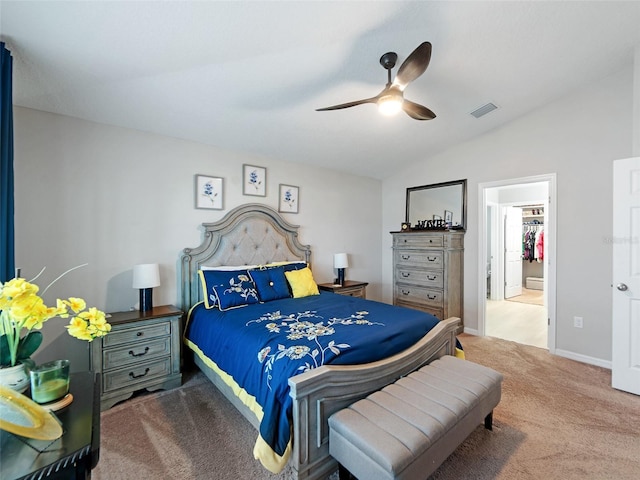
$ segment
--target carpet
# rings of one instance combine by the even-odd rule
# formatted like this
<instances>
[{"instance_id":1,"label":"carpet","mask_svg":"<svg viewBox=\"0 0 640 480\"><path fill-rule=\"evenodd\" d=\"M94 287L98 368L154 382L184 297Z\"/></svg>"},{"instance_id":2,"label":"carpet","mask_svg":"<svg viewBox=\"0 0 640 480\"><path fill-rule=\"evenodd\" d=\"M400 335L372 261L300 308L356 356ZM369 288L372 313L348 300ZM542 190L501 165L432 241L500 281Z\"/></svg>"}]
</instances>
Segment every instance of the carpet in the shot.
<instances>
[{"instance_id":1,"label":"carpet","mask_svg":"<svg viewBox=\"0 0 640 480\"><path fill-rule=\"evenodd\" d=\"M505 377L501 401L494 413L494 431L487 431L480 425L429 479L434 480L469 479L478 480L501 479L638 479L640 470L640 397L610 388L610 371L551 355L546 350L488 337L475 337L462 334L460 338L468 359L501 371ZM147 393L117 405L101 415L102 432L100 461L93 473L94 480L145 479L213 479L217 480L258 479L290 479L291 470L275 475L264 470L251 454L257 432L247 422L201 373L190 373L182 387L164 392Z\"/></svg>"}]
</instances>

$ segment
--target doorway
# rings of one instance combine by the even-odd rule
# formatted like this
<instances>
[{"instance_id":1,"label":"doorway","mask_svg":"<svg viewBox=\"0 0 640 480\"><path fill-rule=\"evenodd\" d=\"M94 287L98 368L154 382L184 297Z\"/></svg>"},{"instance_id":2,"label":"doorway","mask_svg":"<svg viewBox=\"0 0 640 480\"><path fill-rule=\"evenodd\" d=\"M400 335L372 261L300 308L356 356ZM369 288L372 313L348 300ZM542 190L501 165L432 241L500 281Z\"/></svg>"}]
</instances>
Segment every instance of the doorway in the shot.
<instances>
[{"instance_id":1,"label":"doorway","mask_svg":"<svg viewBox=\"0 0 640 480\"><path fill-rule=\"evenodd\" d=\"M479 311L478 334L492 336L555 351L555 174L547 175L480 184L479 189L480 222L479 249L482 253L479 267Z\"/></svg>"}]
</instances>

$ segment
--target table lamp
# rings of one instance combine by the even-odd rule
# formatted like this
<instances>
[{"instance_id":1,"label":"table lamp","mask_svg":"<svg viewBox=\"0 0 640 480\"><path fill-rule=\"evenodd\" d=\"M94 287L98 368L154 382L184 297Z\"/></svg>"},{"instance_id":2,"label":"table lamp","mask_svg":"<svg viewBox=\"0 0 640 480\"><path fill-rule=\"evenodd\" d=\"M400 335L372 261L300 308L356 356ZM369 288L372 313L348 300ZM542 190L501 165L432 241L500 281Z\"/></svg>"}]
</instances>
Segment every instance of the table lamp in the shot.
<instances>
[{"instance_id":1,"label":"table lamp","mask_svg":"<svg viewBox=\"0 0 640 480\"><path fill-rule=\"evenodd\" d=\"M334 266L338 271L338 285L344 285L345 277L345 268L349 268L348 257L346 253L339 253L334 255Z\"/></svg>"},{"instance_id":2,"label":"table lamp","mask_svg":"<svg viewBox=\"0 0 640 480\"><path fill-rule=\"evenodd\" d=\"M133 288L136 288L140 289L140 311L147 311L152 309L152 291L153 287L160 286L159 268L158 264L140 264L133 267Z\"/></svg>"}]
</instances>

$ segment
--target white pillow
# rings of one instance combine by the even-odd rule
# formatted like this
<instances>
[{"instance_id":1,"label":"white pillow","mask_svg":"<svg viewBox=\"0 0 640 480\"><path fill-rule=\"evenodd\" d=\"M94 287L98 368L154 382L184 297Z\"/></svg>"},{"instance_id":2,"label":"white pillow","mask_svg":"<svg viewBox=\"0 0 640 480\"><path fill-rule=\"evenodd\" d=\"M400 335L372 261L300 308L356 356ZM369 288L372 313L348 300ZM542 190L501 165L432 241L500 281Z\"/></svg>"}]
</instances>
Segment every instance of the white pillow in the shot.
<instances>
[{"instance_id":1,"label":"white pillow","mask_svg":"<svg viewBox=\"0 0 640 480\"><path fill-rule=\"evenodd\" d=\"M258 267L258 265L253 265L231 266L204 266L204 265L199 268L204 271L207 270L222 271L245 270L253 269Z\"/></svg>"}]
</instances>

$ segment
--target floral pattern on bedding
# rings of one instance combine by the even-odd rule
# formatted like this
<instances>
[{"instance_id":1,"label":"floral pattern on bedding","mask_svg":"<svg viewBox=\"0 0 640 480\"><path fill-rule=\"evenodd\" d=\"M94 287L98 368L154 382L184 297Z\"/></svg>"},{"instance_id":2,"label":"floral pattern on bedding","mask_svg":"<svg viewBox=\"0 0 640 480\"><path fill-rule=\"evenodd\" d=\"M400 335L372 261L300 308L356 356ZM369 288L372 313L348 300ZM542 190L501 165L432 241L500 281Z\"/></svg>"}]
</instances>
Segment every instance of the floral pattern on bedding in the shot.
<instances>
[{"instance_id":1,"label":"floral pattern on bedding","mask_svg":"<svg viewBox=\"0 0 640 480\"><path fill-rule=\"evenodd\" d=\"M384 326L381 322L373 322L367 319L368 311L358 311L345 318L331 318L327 321L316 311L306 311L285 315L278 311L266 313L259 318L248 322L246 324L269 322L264 326L269 332L276 333L284 332L288 340L301 343L288 346L278 343L277 347L267 346L259 351L257 357L259 362L264 364L268 388L271 389L272 371L275 362L282 359L298 360L308 357L304 364L297 368L298 374L320 366L324 364L327 351L339 356L341 351L350 347L350 343L336 343L336 339L324 340L322 338L336 335L335 327L339 325ZM301 344L304 340L307 344Z\"/></svg>"}]
</instances>

